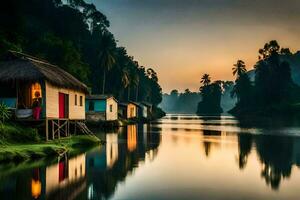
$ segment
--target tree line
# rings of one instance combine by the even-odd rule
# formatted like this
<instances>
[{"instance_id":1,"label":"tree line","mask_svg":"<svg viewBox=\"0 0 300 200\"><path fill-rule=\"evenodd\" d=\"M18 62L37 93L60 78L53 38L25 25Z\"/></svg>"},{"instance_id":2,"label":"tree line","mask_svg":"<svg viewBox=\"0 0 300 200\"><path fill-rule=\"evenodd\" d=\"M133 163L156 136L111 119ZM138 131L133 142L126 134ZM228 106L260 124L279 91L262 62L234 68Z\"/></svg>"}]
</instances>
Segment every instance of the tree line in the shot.
<instances>
[{"instance_id":1,"label":"tree line","mask_svg":"<svg viewBox=\"0 0 300 200\"><path fill-rule=\"evenodd\" d=\"M187 89L183 92L179 92L178 90L174 89L168 95L167 93L163 94L163 99L160 105L163 110L169 113L195 113L196 108L197 110L197 105L199 101L200 98L201 100L201 94L198 92L193 92L188 89Z\"/></svg>"},{"instance_id":2,"label":"tree line","mask_svg":"<svg viewBox=\"0 0 300 200\"><path fill-rule=\"evenodd\" d=\"M23 52L46 60L61 67L68 72L89 86L93 94L112 94L121 101L146 101L151 103L156 106L162 101L162 90L158 82L158 75L153 69L142 66L135 60L133 56L129 56L125 47L118 46L117 41L113 34L108 30L110 23L104 14L97 10L95 5L87 3L83 0L29 0L25 1L21 0L4 1L0 9L0 56L4 55L7 50L13 50Z\"/></svg>"},{"instance_id":3,"label":"tree line","mask_svg":"<svg viewBox=\"0 0 300 200\"><path fill-rule=\"evenodd\" d=\"M252 115L260 115L264 116L276 114L291 113L289 114L295 113L300 110L298 104L300 101L300 88L292 79L290 63L285 58L293 55L289 48L282 48L275 39L263 45L265 46L258 51L258 60L254 67L254 81L249 76L244 60L238 60L233 66L232 70L233 74L236 78L234 84L228 87L233 86L231 90L231 97L236 99L236 104L229 112L237 116ZM202 114L217 114L223 111L220 105L220 97L223 91L224 85L224 81L219 81L211 82L210 76L208 74L204 74L201 80L201 84L200 91L202 95L202 100L199 104L197 113Z\"/></svg>"}]
</instances>

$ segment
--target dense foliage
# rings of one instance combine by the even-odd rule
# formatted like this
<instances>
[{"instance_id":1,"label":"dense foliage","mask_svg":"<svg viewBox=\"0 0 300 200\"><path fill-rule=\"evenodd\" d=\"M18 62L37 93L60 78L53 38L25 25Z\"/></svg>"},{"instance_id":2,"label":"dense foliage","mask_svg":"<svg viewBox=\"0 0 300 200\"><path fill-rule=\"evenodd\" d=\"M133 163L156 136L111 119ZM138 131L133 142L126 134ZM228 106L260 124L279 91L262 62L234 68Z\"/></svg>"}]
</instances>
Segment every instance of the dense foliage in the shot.
<instances>
[{"instance_id":1,"label":"dense foliage","mask_svg":"<svg viewBox=\"0 0 300 200\"><path fill-rule=\"evenodd\" d=\"M209 75L205 73L201 79L202 86L200 88L200 93L201 91L202 99L200 103L199 101L197 112L199 114L218 114L223 112L222 108L221 107L222 87L222 82L220 81L216 81L212 83L211 84L211 79Z\"/></svg>"},{"instance_id":2,"label":"dense foliage","mask_svg":"<svg viewBox=\"0 0 300 200\"><path fill-rule=\"evenodd\" d=\"M8 50L14 50L23 52L46 60L61 67L91 87L93 93L107 93L115 95L121 101L129 100L140 101L148 101L157 106L161 101L161 88L158 82L158 77L155 71L151 68L147 69L139 64L133 57L128 55L126 49L117 45L117 42L112 33L108 31L109 22L105 15L98 11L94 5L86 3L84 0L17 0L4 1L0 9L0 54L4 53Z\"/></svg>"},{"instance_id":3,"label":"dense foliage","mask_svg":"<svg viewBox=\"0 0 300 200\"><path fill-rule=\"evenodd\" d=\"M178 90L173 90L168 94L163 94L163 100L161 104L160 105L163 109L165 111L169 113L194 113L196 112L198 103L201 98L201 94L197 92L192 92L188 89L186 89L183 93L179 93Z\"/></svg>"},{"instance_id":4,"label":"dense foliage","mask_svg":"<svg viewBox=\"0 0 300 200\"><path fill-rule=\"evenodd\" d=\"M239 60L233 69L233 74L237 75L234 88L232 94L237 97L237 105L230 111L234 114L239 115L251 114L268 115L283 113L288 113L293 114L289 111L296 111L297 104L300 100L300 88L292 81L290 63L281 58L291 54L290 50L286 48L281 48L275 39L265 44L263 48L259 50L259 60L255 67L255 76L254 81L251 81L248 75L243 61Z\"/></svg>"},{"instance_id":5,"label":"dense foliage","mask_svg":"<svg viewBox=\"0 0 300 200\"><path fill-rule=\"evenodd\" d=\"M7 106L5 104L1 103L0 104L0 125L10 118L11 117L11 113Z\"/></svg>"}]
</instances>

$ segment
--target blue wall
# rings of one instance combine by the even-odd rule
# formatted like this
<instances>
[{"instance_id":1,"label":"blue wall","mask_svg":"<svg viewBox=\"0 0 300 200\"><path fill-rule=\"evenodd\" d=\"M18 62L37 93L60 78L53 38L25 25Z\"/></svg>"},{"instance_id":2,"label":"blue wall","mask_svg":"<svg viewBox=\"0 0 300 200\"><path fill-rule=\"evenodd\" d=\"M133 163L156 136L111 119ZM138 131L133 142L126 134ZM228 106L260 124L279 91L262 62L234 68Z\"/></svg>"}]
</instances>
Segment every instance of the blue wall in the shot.
<instances>
[{"instance_id":1,"label":"blue wall","mask_svg":"<svg viewBox=\"0 0 300 200\"><path fill-rule=\"evenodd\" d=\"M16 108L16 98L0 98L0 103L2 103L11 108Z\"/></svg>"},{"instance_id":2,"label":"blue wall","mask_svg":"<svg viewBox=\"0 0 300 200\"><path fill-rule=\"evenodd\" d=\"M92 111L99 112L105 112L106 110L106 100L89 100L87 98L86 103L86 112L90 111L89 110L89 103L92 101L94 102L94 110Z\"/></svg>"}]
</instances>

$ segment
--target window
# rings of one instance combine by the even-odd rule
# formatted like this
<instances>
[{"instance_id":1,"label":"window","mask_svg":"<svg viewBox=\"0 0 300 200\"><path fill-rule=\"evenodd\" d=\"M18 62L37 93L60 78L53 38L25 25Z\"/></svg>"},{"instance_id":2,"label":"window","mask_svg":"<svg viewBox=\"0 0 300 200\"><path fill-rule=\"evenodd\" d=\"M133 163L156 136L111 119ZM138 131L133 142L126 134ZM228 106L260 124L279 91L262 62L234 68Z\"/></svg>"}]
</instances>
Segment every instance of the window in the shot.
<instances>
[{"instance_id":1,"label":"window","mask_svg":"<svg viewBox=\"0 0 300 200\"><path fill-rule=\"evenodd\" d=\"M80 96L80 106L83 106L83 98L84 97Z\"/></svg>"},{"instance_id":2,"label":"window","mask_svg":"<svg viewBox=\"0 0 300 200\"><path fill-rule=\"evenodd\" d=\"M35 83L31 85L32 99L39 98L43 97L42 96L42 92L41 85L39 83Z\"/></svg>"},{"instance_id":3,"label":"window","mask_svg":"<svg viewBox=\"0 0 300 200\"><path fill-rule=\"evenodd\" d=\"M75 94L75 106L77 106L77 94Z\"/></svg>"},{"instance_id":4,"label":"window","mask_svg":"<svg viewBox=\"0 0 300 200\"><path fill-rule=\"evenodd\" d=\"M113 105L110 105L110 112L113 112Z\"/></svg>"},{"instance_id":5,"label":"window","mask_svg":"<svg viewBox=\"0 0 300 200\"><path fill-rule=\"evenodd\" d=\"M94 104L95 106L94 101L89 101L89 111L94 111L94 106L95 108Z\"/></svg>"}]
</instances>

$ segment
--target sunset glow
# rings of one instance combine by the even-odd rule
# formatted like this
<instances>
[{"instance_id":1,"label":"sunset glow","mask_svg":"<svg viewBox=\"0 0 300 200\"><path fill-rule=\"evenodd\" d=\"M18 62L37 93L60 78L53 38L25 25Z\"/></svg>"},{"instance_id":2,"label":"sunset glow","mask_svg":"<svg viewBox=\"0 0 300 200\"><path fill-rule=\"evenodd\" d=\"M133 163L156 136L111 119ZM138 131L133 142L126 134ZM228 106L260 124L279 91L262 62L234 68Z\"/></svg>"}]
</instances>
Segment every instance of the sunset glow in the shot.
<instances>
[{"instance_id":1,"label":"sunset glow","mask_svg":"<svg viewBox=\"0 0 300 200\"><path fill-rule=\"evenodd\" d=\"M231 0L187 0L183 1L163 0L125 0L90 0L111 20L111 30L119 41L120 45L127 47L129 53L135 56L141 65L152 66L159 73L159 81L165 93L175 88L181 91L188 88L193 91L198 91L200 77L204 72L210 74L214 80L234 80L231 70L233 64L238 59L242 59L246 62L247 68L251 69L257 60L259 48L272 39L276 39L281 45L295 50L299 49L300 45L298 38L300 30L298 25L300 2L296 0L289 0L284 2L277 0L267 0L257 1L247 0L243 1Z\"/></svg>"}]
</instances>

